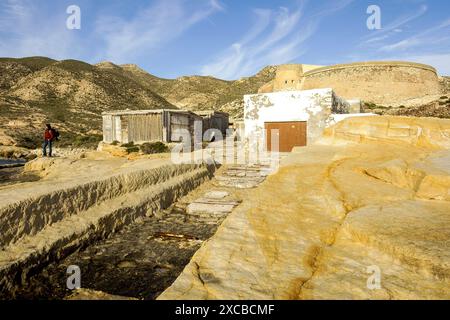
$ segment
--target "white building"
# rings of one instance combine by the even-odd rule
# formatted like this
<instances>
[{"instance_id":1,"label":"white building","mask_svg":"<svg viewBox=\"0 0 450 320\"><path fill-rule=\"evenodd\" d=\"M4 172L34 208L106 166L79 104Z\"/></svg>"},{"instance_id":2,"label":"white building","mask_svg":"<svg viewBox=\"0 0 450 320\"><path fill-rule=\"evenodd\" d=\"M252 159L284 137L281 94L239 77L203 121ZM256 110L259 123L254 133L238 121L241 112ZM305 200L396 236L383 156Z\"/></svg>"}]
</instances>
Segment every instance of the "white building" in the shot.
<instances>
[{"instance_id":1,"label":"white building","mask_svg":"<svg viewBox=\"0 0 450 320\"><path fill-rule=\"evenodd\" d=\"M336 95L331 88L320 89L301 91L289 91L248 95L244 96L244 112L245 132L246 138L253 135L263 134L265 128L268 135L266 142L269 151L271 147L270 140L270 132L275 129L279 137L279 151L284 152L290 152L294 146L304 146L313 142L321 136L324 129L331 124L336 123L333 114L348 114L350 109L350 104Z\"/></svg>"}]
</instances>

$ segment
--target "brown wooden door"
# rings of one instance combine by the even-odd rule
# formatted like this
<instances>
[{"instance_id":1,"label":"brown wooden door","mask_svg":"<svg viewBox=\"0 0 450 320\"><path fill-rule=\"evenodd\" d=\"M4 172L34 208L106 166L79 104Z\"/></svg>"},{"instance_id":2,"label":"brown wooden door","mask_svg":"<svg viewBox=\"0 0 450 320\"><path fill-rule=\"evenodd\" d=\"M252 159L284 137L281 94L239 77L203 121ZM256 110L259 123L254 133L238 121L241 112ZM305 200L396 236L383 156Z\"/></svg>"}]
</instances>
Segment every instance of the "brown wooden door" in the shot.
<instances>
[{"instance_id":1,"label":"brown wooden door","mask_svg":"<svg viewBox=\"0 0 450 320\"><path fill-rule=\"evenodd\" d=\"M307 146L307 122L302 122L266 122L265 126L267 137L267 149L272 152L272 134L271 130L278 130L279 140L279 152L291 152L294 147L299 146Z\"/></svg>"}]
</instances>

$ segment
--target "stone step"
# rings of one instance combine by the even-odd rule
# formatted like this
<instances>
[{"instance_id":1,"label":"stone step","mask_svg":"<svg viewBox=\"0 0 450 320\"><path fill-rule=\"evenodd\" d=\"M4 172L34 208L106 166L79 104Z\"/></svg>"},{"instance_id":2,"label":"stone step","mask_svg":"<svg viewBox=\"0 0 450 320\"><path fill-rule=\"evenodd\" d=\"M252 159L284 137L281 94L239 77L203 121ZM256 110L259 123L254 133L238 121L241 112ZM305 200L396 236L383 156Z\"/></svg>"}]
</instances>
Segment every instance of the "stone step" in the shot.
<instances>
[{"instance_id":1,"label":"stone step","mask_svg":"<svg viewBox=\"0 0 450 320\"><path fill-rule=\"evenodd\" d=\"M229 193L225 191L212 190L214 191L207 192L204 196L205 198L214 199L222 199L230 195L229 194Z\"/></svg>"},{"instance_id":2,"label":"stone step","mask_svg":"<svg viewBox=\"0 0 450 320\"><path fill-rule=\"evenodd\" d=\"M263 177L270 175L274 170L272 167L268 166L231 166L226 169L225 174L225 175L241 177L246 176L254 177L259 176L265 176Z\"/></svg>"},{"instance_id":3,"label":"stone step","mask_svg":"<svg viewBox=\"0 0 450 320\"><path fill-rule=\"evenodd\" d=\"M243 177L221 176L216 176L215 179L214 184L218 186L226 187L230 187L234 188L243 189L255 188L256 187L265 180L265 177Z\"/></svg>"},{"instance_id":4,"label":"stone step","mask_svg":"<svg viewBox=\"0 0 450 320\"><path fill-rule=\"evenodd\" d=\"M247 171L227 170L225 173L226 176L237 177L264 177L268 175L268 173L265 173L261 171Z\"/></svg>"},{"instance_id":5,"label":"stone step","mask_svg":"<svg viewBox=\"0 0 450 320\"><path fill-rule=\"evenodd\" d=\"M232 200L214 199L202 197L188 205L187 210L187 214L205 213L210 214L216 214L221 215L230 213L240 202Z\"/></svg>"}]
</instances>

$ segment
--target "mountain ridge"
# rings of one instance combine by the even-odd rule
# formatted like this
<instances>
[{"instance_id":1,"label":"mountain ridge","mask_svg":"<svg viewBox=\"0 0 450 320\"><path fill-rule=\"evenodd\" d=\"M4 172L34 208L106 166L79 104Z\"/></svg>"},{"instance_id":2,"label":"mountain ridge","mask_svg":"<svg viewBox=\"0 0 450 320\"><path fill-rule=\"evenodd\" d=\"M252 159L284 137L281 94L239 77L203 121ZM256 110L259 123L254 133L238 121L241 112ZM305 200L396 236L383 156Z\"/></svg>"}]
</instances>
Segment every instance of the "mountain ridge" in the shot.
<instances>
[{"instance_id":1,"label":"mountain ridge","mask_svg":"<svg viewBox=\"0 0 450 320\"><path fill-rule=\"evenodd\" d=\"M258 88L275 77L276 67L268 66L253 76L232 81L219 79L209 76L182 76L175 79L164 79L151 74L134 64L118 65L108 61L92 64L77 60L56 60L45 57L28 57L24 58L0 58L0 144L30 147L36 147L40 144L42 132L45 123L53 123L62 133L61 145L69 144L80 136L94 135L100 140L102 124L101 113L105 111L131 109L182 109L194 111L210 109L228 112L232 117L241 118L243 111L242 95L257 92Z\"/></svg>"}]
</instances>

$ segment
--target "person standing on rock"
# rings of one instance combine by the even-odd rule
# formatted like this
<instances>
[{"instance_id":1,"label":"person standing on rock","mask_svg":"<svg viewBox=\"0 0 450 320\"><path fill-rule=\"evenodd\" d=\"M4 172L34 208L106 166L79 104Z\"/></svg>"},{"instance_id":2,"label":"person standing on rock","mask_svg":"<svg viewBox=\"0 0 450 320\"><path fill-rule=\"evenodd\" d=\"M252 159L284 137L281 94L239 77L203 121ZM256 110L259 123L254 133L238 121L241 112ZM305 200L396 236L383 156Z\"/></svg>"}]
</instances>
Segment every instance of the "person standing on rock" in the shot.
<instances>
[{"instance_id":1,"label":"person standing on rock","mask_svg":"<svg viewBox=\"0 0 450 320\"><path fill-rule=\"evenodd\" d=\"M47 145L49 150L48 156L49 154L49 157L52 157L52 144L54 137L53 129L52 128L50 124L46 124L46 129L44 133L43 155L45 158L47 155Z\"/></svg>"}]
</instances>

